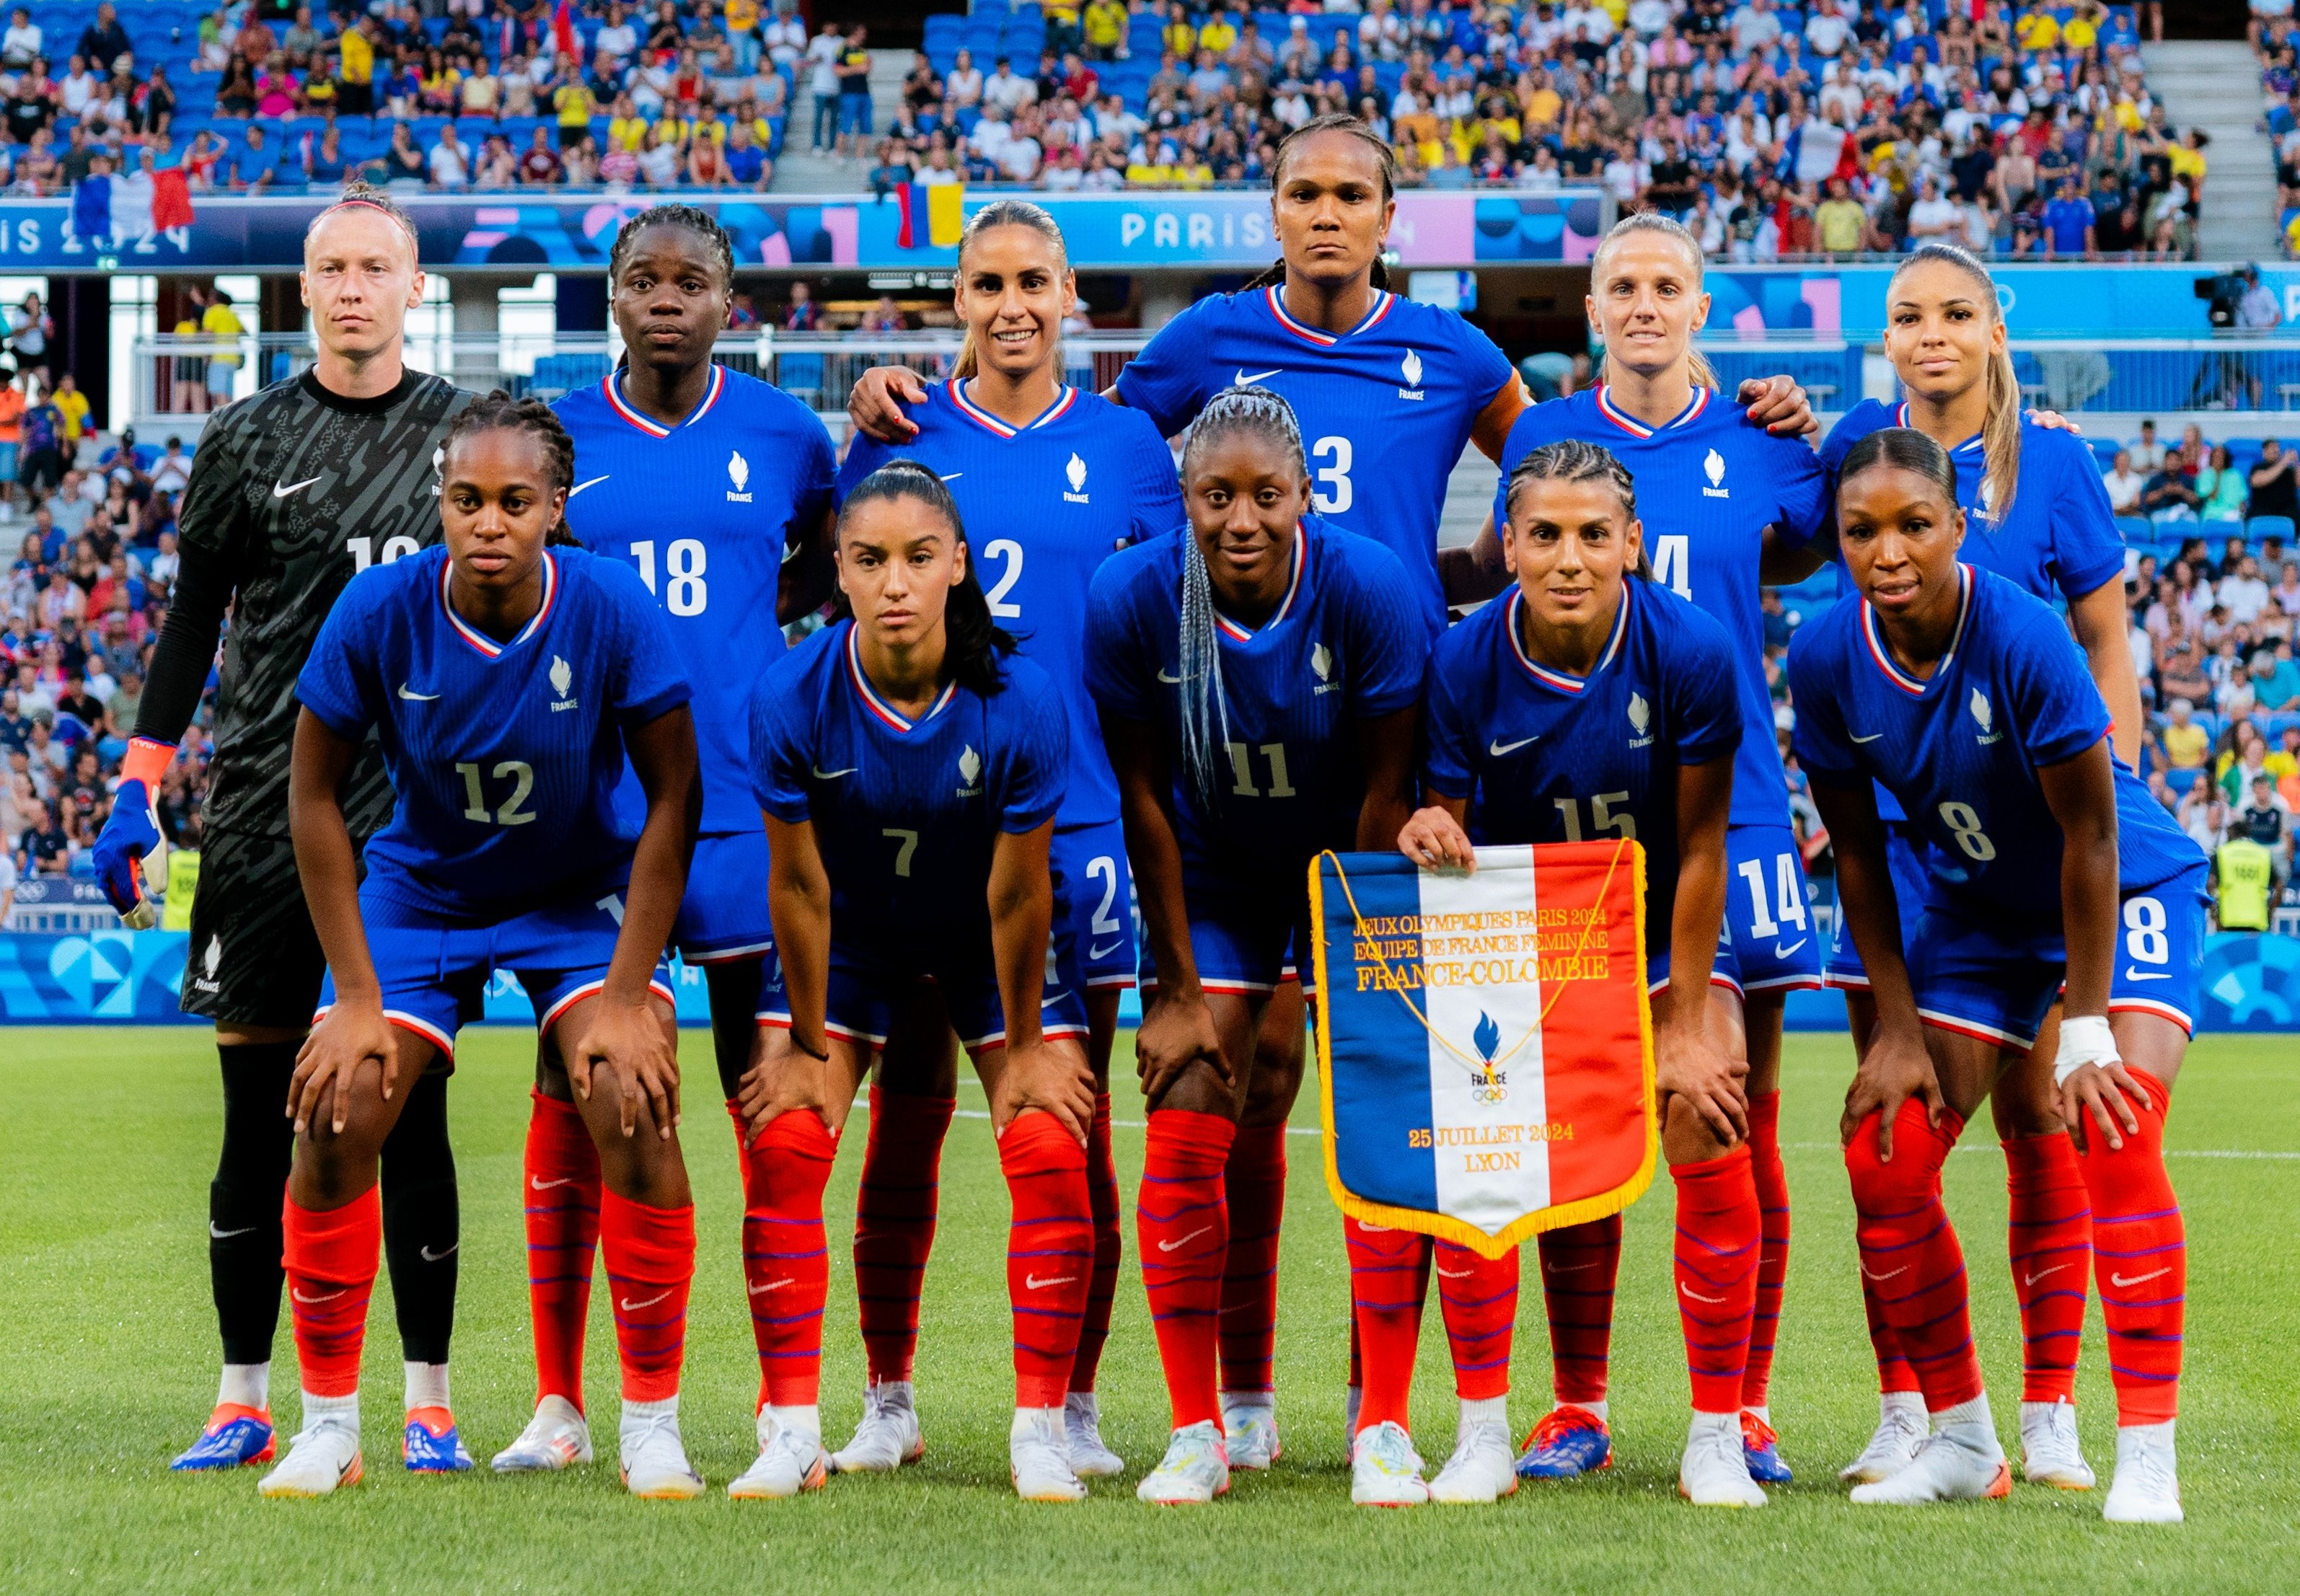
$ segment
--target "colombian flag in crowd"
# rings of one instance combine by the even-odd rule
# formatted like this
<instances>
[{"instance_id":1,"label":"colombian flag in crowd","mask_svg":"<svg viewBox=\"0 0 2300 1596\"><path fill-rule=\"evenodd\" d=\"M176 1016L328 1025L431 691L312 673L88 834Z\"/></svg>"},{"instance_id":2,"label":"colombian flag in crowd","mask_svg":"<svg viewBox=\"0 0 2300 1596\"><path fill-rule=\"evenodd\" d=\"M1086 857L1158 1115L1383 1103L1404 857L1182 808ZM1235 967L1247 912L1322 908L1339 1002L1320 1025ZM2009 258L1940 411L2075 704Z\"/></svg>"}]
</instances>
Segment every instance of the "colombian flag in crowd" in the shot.
<instances>
[{"instance_id":1,"label":"colombian flag in crowd","mask_svg":"<svg viewBox=\"0 0 2300 1596\"><path fill-rule=\"evenodd\" d=\"M905 249L923 247L953 248L959 243L963 225L962 207L965 186L956 183L936 186L909 184L894 190L901 211L897 245Z\"/></svg>"},{"instance_id":2,"label":"colombian flag in crowd","mask_svg":"<svg viewBox=\"0 0 2300 1596\"><path fill-rule=\"evenodd\" d=\"M1421 870L1396 853L1322 854L1311 867L1319 1046L1329 1186L1345 1213L1363 1222L1429 1234L1498 1258L1534 1233L1604 1217L1628 1207L1651 1183L1658 1151L1651 1028L1645 982L1644 854L1635 841L1479 848L1476 872Z\"/></svg>"}]
</instances>

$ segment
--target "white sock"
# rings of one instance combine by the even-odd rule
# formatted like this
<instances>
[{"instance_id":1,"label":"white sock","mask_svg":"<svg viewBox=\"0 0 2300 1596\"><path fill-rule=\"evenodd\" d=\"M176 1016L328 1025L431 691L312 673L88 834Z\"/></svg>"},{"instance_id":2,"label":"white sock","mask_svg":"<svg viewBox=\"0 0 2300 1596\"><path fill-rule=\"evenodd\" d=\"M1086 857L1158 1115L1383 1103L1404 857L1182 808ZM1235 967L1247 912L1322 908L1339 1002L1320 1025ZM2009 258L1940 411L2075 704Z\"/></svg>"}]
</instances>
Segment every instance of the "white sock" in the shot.
<instances>
[{"instance_id":1,"label":"white sock","mask_svg":"<svg viewBox=\"0 0 2300 1596\"><path fill-rule=\"evenodd\" d=\"M1060 1408L1050 1409L1017 1407L1010 1429L1010 1440L1021 1439L1051 1432L1057 1434L1063 1434L1062 1411Z\"/></svg>"},{"instance_id":2,"label":"white sock","mask_svg":"<svg viewBox=\"0 0 2300 1596\"><path fill-rule=\"evenodd\" d=\"M1508 1426L1506 1394L1492 1399L1462 1400L1460 1403L1460 1424L1462 1428L1487 1423L1497 1424L1506 1430Z\"/></svg>"},{"instance_id":3,"label":"white sock","mask_svg":"<svg viewBox=\"0 0 2300 1596\"><path fill-rule=\"evenodd\" d=\"M879 1382L872 1388L883 1403L906 1408L914 1408L914 1384L908 1380ZM779 1414L785 1410L779 1409L774 1410ZM810 1409L805 1411L814 1412L818 1409ZM1092 1393L1084 1393L1090 1399Z\"/></svg>"},{"instance_id":4,"label":"white sock","mask_svg":"<svg viewBox=\"0 0 2300 1596\"><path fill-rule=\"evenodd\" d=\"M1976 1426L1993 1434L1993 1420L1987 1397L1984 1392L1965 1402L1932 1412L1929 1417L1931 1431L1937 1434L1954 1426Z\"/></svg>"},{"instance_id":5,"label":"white sock","mask_svg":"<svg viewBox=\"0 0 2300 1596\"><path fill-rule=\"evenodd\" d=\"M1770 1409L1769 1404L1744 1408L1744 1411L1754 1417L1760 1423L1770 1426Z\"/></svg>"},{"instance_id":6,"label":"white sock","mask_svg":"<svg viewBox=\"0 0 2300 1596\"><path fill-rule=\"evenodd\" d=\"M621 1404L621 1421L627 1426L633 1421L662 1415L677 1416L679 1398L676 1393L667 1398L651 1401L638 1401L625 1398Z\"/></svg>"},{"instance_id":7,"label":"white sock","mask_svg":"<svg viewBox=\"0 0 2300 1596\"><path fill-rule=\"evenodd\" d=\"M2132 1436L2136 1441L2152 1442L2170 1446L2173 1444L2176 1421L2168 1420L2156 1424L2135 1426L2119 1426L2118 1432L2120 1440L2128 1435Z\"/></svg>"},{"instance_id":8,"label":"white sock","mask_svg":"<svg viewBox=\"0 0 2300 1596\"><path fill-rule=\"evenodd\" d=\"M802 1406L771 1406L767 1410L779 1426L820 1441L821 1423L818 1404Z\"/></svg>"},{"instance_id":9,"label":"white sock","mask_svg":"<svg viewBox=\"0 0 2300 1596\"><path fill-rule=\"evenodd\" d=\"M1721 1433L1730 1432L1738 1436L1739 1423L1739 1413L1708 1413L1696 1409L1692 1412L1690 1433L1698 1434L1712 1430Z\"/></svg>"},{"instance_id":10,"label":"white sock","mask_svg":"<svg viewBox=\"0 0 2300 1596\"><path fill-rule=\"evenodd\" d=\"M1561 1410L1568 1407L1576 1407L1592 1414L1601 1421L1609 1423L1609 1400L1601 1399L1593 1401L1570 1402L1560 1400L1554 1402L1554 1409Z\"/></svg>"},{"instance_id":11,"label":"white sock","mask_svg":"<svg viewBox=\"0 0 2300 1596\"><path fill-rule=\"evenodd\" d=\"M407 1361L404 1363L404 1408L411 1412L420 1408L449 1409L449 1366L444 1362L435 1364Z\"/></svg>"},{"instance_id":12,"label":"white sock","mask_svg":"<svg viewBox=\"0 0 2300 1596\"><path fill-rule=\"evenodd\" d=\"M1236 1391L1223 1390L1219 1392L1219 1403L1221 1409L1226 1412L1235 1409L1254 1409L1274 1412L1275 1403L1274 1391L1268 1390L1252 1391Z\"/></svg>"},{"instance_id":13,"label":"white sock","mask_svg":"<svg viewBox=\"0 0 2300 1596\"><path fill-rule=\"evenodd\" d=\"M1888 1391L1880 1393L1880 1421L1896 1417L1913 1419L1921 1424L1926 1417L1921 1392L1903 1391Z\"/></svg>"},{"instance_id":14,"label":"white sock","mask_svg":"<svg viewBox=\"0 0 2300 1596\"><path fill-rule=\"evenodd\" d=\"M231 1404L260 1409L268 1409L269 1361L260 1363L240 1364L227 1363L222 1366L217 1399L217 1405Z\"/></svg>"},{"instance_id":15,"label":"white sock","mask_svg":"<svg viewBox=\"0 0 2300 1596\"><path fill-rule=\"evenodd\" d=\"M326 1425L347 1428L356 1436L360 1427L360 1398L355 1391L347 1396L323 1397L306 1392L302 1394L303 1426L308 1431Z\"/></svg>"}]
</instances>

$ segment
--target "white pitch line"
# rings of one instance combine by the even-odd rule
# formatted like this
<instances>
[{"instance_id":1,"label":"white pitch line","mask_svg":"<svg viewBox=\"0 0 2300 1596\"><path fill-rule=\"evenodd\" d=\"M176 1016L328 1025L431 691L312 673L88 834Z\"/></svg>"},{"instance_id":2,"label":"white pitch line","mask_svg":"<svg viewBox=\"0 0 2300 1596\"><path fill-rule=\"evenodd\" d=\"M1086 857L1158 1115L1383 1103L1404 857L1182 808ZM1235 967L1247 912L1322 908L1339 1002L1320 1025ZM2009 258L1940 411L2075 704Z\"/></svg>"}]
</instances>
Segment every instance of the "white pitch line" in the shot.
<instances>
[{"instance_id":1,"label":"white pitch line","mask_svg":"<svg viewBox=\"0 0 2300 1596\"><path fill-rule=\"evenodd\" d=\"M1323 1135L1318 1127L1289 1126L1287 1131L1289 1135L1315 1137ZM993 1117L986 1111L973 1110L954 1110L954 1118L986 1120ZM1146 1121L1120 1120L1113 1119L1110 1122L1115 1128L1146 1128Z\"/></svg>"},{"instance_id":2,"label":"white pitch line","mask_svg":"<svg viewBox=\"0 0 2300 1596\"><path fill-rule=\"evenodd\" d=\"M2300 1151L2274 1151L2167 1149L2164 1154L2167 1159L2208 1159L2249 1160L2300 1161ZM1795 1143L1782 1144L1787 1150L1838 1152L1843 1149L1836 1143ZM1956 1146L1952 1151L1962 1154L1985 1154L1999 1151L1996 1146L1983 1143Z\"/></svg>"}]
</instances>

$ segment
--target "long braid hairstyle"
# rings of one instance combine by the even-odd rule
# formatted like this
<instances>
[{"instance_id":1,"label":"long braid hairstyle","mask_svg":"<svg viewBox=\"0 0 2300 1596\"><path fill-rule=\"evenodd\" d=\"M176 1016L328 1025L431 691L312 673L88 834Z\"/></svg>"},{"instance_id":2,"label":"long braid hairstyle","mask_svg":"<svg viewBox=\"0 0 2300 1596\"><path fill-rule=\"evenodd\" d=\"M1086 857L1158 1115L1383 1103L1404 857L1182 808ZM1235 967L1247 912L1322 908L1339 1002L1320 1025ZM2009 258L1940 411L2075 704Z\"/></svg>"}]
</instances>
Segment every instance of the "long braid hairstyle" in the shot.
<instances>
[{"instance_id":1,"label":"long braid hairstyle","mask_svg":"<svg viewBox=\"0 0 2300 1596\"><path fill-rule=\"evenodd\" d=\"M1633 478L1624 464L1604 446L1570 437L1535 449L1521 459L1509 476L1504 501L1505 514L1514 523L1521 490L1529 482L1551 480L1567 482L1602 481L1616 495L1625 516L1633 520L1638 517ZM1649 581L1653 577L1649 558L1641 547L1638 564L1630 574Z\"/></svg>"},{"instance_id":2,"label":"long braid hairstyle","mask_svg":"<svg viewBox=\"0 0 2300 1596\"><path fill-rule=\"evenodd\" d=\"M2021 445L2021 395L2018 377L2009 349L1991 356L1987 375L1987 409L1982 428L1984 467L1979 509L1984 516L1999 520L2009 511L2017 492ZM2004 318L1993 278L1978 258L1959 246L1929 241L1912 251L1896 268L1892 281L1927 262L1944 263L1964 274L1980 292L1979 297L1999 325Z\"/></svg>"},{"instance_id":3,"label":"long braid hairstyle","mask_svg":"<svg viewBox=\"0 0 2300 1596\"><path fill-rule=\"evenodd\" d=\"M996 625L971 556L962 579L947 595L946 612L946 671L962 686L986 699L1003 690L1005 685L1000 661L1017 651L1017 638ZM908 498L921 503L950 528L959 546L971 548L958 507L938 474L912 459L896 458L876 469L848 494L841 508L841 522L862 503ZM851 606L842 593L838 602L838 613L851 618Z\"/></svg>"},{"instance_id":4,"label":"long braid hairstyle","mask_svg":"<svg viewBox=\"0 0 2300 1596\"><path fill-rule=\"evenodd\" d=\"M1226 767L1228 728L1217 624L1210 574L1194 527L1181 529L1182 559L1177 674L1179 677L1180 754L1184 773L1204 803L1218 801L1220 776ZM1180 470L1187 484L1195 461L1221 438L1242 433L1271 443L1290 457L1295 470L1305 479L1309 472L1298 423L1287 400L1266 387L1230 386L1213 396L1197 415L1185 445Z\"/></svg>"},{"instance_id":5,"label":"long braid hairstyle","mask_svg":"<svg viewBox=\"0 0 2300 1596\"><path fill-rule=\"evenodd\" d=\"M441 462L462 440L485 431L505 430L522 432L537 438L544 446L553 490L567 490L573 485L575 451L572 440L556 413L544 402L532 398L516 398L498 388L470 403L454 417L443 446ZM545 536L546 546L577 546L578 541L566 526L563 507Z\"/></svg>"},{"instance_id":6,"label":"long braid hairstyle","mask_svg":"<svg viewBox=\"0 0 2300 1596\"><path fill-rule=\"evenodd\" d=\"M1309 120L1281 139L1270 170L1270 186L1273 202L1282 189L1289 155L1299 143L1324 132L1340 132L1359 139L1376 155L1385 204L1395 197L1398 168L1393 148L1361 117L1332 112ZM1240 292L1252 292L1285 283L1287 267L1282 256L1243 287ZM1386 264L1378 252L1371 268L1370 283L1375 289L1387 290L1391 284Z\"/></svg>"}]
</instances>

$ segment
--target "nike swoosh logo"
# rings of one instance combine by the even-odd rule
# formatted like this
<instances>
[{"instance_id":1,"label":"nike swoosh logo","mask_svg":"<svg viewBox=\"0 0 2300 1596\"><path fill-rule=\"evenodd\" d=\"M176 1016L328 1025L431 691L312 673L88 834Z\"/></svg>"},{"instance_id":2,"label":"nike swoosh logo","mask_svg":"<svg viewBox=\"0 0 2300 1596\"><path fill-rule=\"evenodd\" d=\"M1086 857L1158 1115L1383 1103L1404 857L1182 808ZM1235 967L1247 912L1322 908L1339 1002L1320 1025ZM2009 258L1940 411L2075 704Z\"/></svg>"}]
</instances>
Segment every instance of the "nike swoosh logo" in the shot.
<instances>
[{"instance_id":1,"label":"nike swoosh logo","mask_svg":"<svg viewBox=\"0 0 2300 1596\"><path fill-rule=\"evenodd\" d=\"M2053 1274L2065 1269L2072 1266L2065 1263L2045 1269L2027 1274L2024 1280L2024 1285L2032 1285Z\"/></svg>"},{"instance_id":2,"label":"nike swoosh logo","mask_svg":"<svg viewBox=\"0 0 2300 1596\"><path fill-rule=\"evenodd\" d=\"M788 1277L759 1285L748 1286L748 1294L754 1295L762 1294L796 1283L795 1277Z\"/></svg>"},{"instance_id":3,"label":"nike swoosh logo","mask_svg":"<svg viewBox=\"0 0 2300 1596\"><path fill-rule=\"evenodd\" d=\"M275 484L271 493L274 499L284 499L321 480L321 477L315 477L293 484Z\"/></svg>"},{"instance_id":4,"label":"nike swoosh logo","mask_svg":"<svg viewBox=\"0 0 2300 1596\"><path fill-rule=\"evenodd\" d=\"M537 1191L544 1191L557 1187L574 1184L573 1177L564 1177L547 1182L530 1176L530 1186Z\"/></svg>"},{"instance_id":5,"label":"nike swoosh logo","mask_svg":"<svg viewBox=\"0 0 2300 1596\"><path fill-rule=\"evenodd\" d=\"M609 474L604 474L579 484L571 488L568 495L570 499L579 495L589 486L608 479Z\"/></svg>"},{"instance_id":6,"label":"nike swoosh logo","mask_svg":"<svg viewBox=\"0 0 2300 1596\"><path fill-rule=\"evenodd\" d=\"M2171 1273L2169 1267L2138 1276L2126 1277L2120 1274L2112 1273L2111 1277L2112 1284L2121 1287L2133 1286Z\"/></svg>"},{"instance_id":7,"label":"nike swoosh logo","mask_svg":"<svg viewBox=\"0 0 2300 1596\"><path fill-rule=\"evenodd\" d=\"M1856 735L1851 736L1851 741L1856 744L1866 744L1880 739L1884 734L1872 734L1865 736Z\"/></svg>"},{"instance_id":8,"label":"nike swoosh logo","mask_svg":"<svg viewBox=\"0 0 2300 1596\"><path fill-rule=\"evenodd\" d=\"M415 693L406 685L403 684L398 690L398 696L404 700L414 702L429 702L435 701L441 695L438 694L425 694Z\"/></svg>"},{"instance_id":9,"label":"nike swoosh logo","mask_svg":"<svg viewBox=\"0 0 2300 1596\"><path fill-rule=\"evenodd\" d=\"M459 1242L436 1253L426 1245L419 1248L419 1254L423 1260L434 1262L443 1260L458 1251L460 1246Z\"/></svg>"},{"instance_id":10,"label":"nike swoosh logo","mask_svg":"<svg viewBox=\"0 0 2300 1596\"><path fill-rule=\"evenodd\" d=\"M1444 1270L1441 1266L1437 1272L1443 1277L1454 1279L1470 1278L1476 1271L1449 1271Z\"/></svg>"},{"instance_id":11,"label":"nike swoosh logo","mask_svg":"<svg viewBox=\"0 0 2300 1596\"><path fill-rule=\"evenodd\" d=\"M1074 1276L1050 1277L1043 1280L1032 1275L1026 1275L1026 1289L1036 1290L1056 1284L1074 1283L1078 1277Z\"/></svg>"},{"instance_id":12,"label":"nike swoosh logo","mask_svg":"<svg viewBox=\"0 0 2300 1596\"><path fill-rule=\"evenodd\" d=\"M1810 938L1800 938L1796 942L1785 945L1776 943L1773 952L1773 956L1778 960L1788 957L1804 945Z\"/></svg>"},{"instance_id":13,"label":"nike swoosh logo","mask_svg":"<svg viewBox=\"0 0 2300 1596\"><path fill-rule=\"evenodd\" d=\"M671 1293L667 1291L645 1301L635 1302L627 1298L621 1300L621 1306L625 1312L635 1311L659 1303L666 1299Z\"/></svg>"},{"instance_id":14,"label":"nike swoosh logo","mask_svg":"<svg viewBox=\"0 0 2300 1596\"><path fill-rule=\"evenodd\" d=\"M1689 1287L1680 1283L1679 1289L1687 1297L1707 1303L1721 1304L1726 1301L1726 1298L1707 1296L1692 1291Z\"/></svg>"},{"instance_id":15,"label":"nike swoosh logo","mask_svg":"<svg viewBox=\"0 0 2300 1596\"><path fill-rule=\"evenodd\" d=\"M1162 1252L1171 1252L1209 1232L1212 1226L1207 1226L1194 1231L1177 1241L1162 1241L1158 1243L1159 1250Z\"/></svg>"},{"instance_id":16,"label":"nike swoosh logo","mask_svg":"<svg viewBox=\"0 0 2300 1596\"><path fill-rule=\"evenodd\" d=\"M1088 952L1089 960L1099 960L1107 957L1123 944L1122 941L1104 946L1099 944L1090 945Z\"/></svg>"},{"instance_id":17,"label":"nike swoosh logo","mask_svg":"<svg viewBox=\"0 0 2300 1596\"><path fill-rule=\"evenodd\" d=\"M230 1230L218 1229L212 1219L209 1230L212 1239L221 1240L253 1233L258 1227L251 1226Z\"/></svg>"},{"instance_id":18,"label":"nike swoosh logo","mask_svg":"<svg viewBox=\"0 0 2300 1596\"><path fill-rule=\"evenodd\" d=\"M1171 673L1162 667L1157 670L1157 679L1162 683L1169 685L1180 685L1182 678L1178 675Z\"/></svg>"},{"instance_id":19,"label":"nike swoosh logo","mask_svg":"<svg viewBox=\"0 0 2300 1596\"><path fill-rule=\"evenodd\" d=\"M1252 386L1264 378L1270 378L1282 373L1284 368L1275 368L1248 375L1241 369L1236 374L1236 386L1242 387Z\"/></svg>"},{"instance_id":20,"label":"nike swoosh logo","mask_svg":"<svg viewBox=\"0 0 2300 1596\"><path fill-rule=\"evenodd\" d=\"M835 779L855 772L860 767L852 767L832 771L823 771L818 767L811 767L814 777L822 780Z\"/></svg>"},{"instance_id":21,"label":"nike swoosh logo","mask_svg":"<svg viewBox=\"0 0 2300 1596\"><path fill-rule=\"evenodd\" d=\"M2124 973L2124 977L2129 981L2139 982L2167 979L2171 978L2171 972L2143 972L2129 966Z\"/></svg>"},{"instance_id":22,"label":"nike swoosh logo","mask_svg":"<svg viewBox=\"0 0 2300 1596\"><path fill-rule=\"evenodd\" d=\"M296 1301L310 1305L315 1305L327 1302L347 1294L346 1289L319 1296L308 1296L297 1290L291 1290L291 1294Z\"/></svg>"},{"instance_id":23,"label":"nike swoosh logo","mask_svg":"<svg viewBox=\"0 0 2300 1596\"><path fill-rule=\"evenodd\" d=\"M1538 735L1505 744L1496 739L1489 742L1489 757L1501 757L1538 741Z\"/></svg>"},{"instance_id":24,"label":"nike swoosh logo","mask_svg":"<svg viewBox=\"0 0 2300 1596\"><path fill-rule=\"evenodd\" d=\"M1545 1266L1545 1273L1551 1274L1580 1272L1599 1267L1595 1261L1570 1266Z\"/></svg>"},{"instance_id":25,"label":"nike swoosh logo","mask_svg":"<svg viewBox=\"0 0 2300 1596\"><path fill-rule=\"evenodd\" d=\"M1908 1270L1909 1266L1904 1266L1893 1271L1879 1275L1867 1270L1865 1265L1861 1267L1862 1275L1870 1280L1879 1282L1888 1281Z\"/></svg>"}]
</instances>

